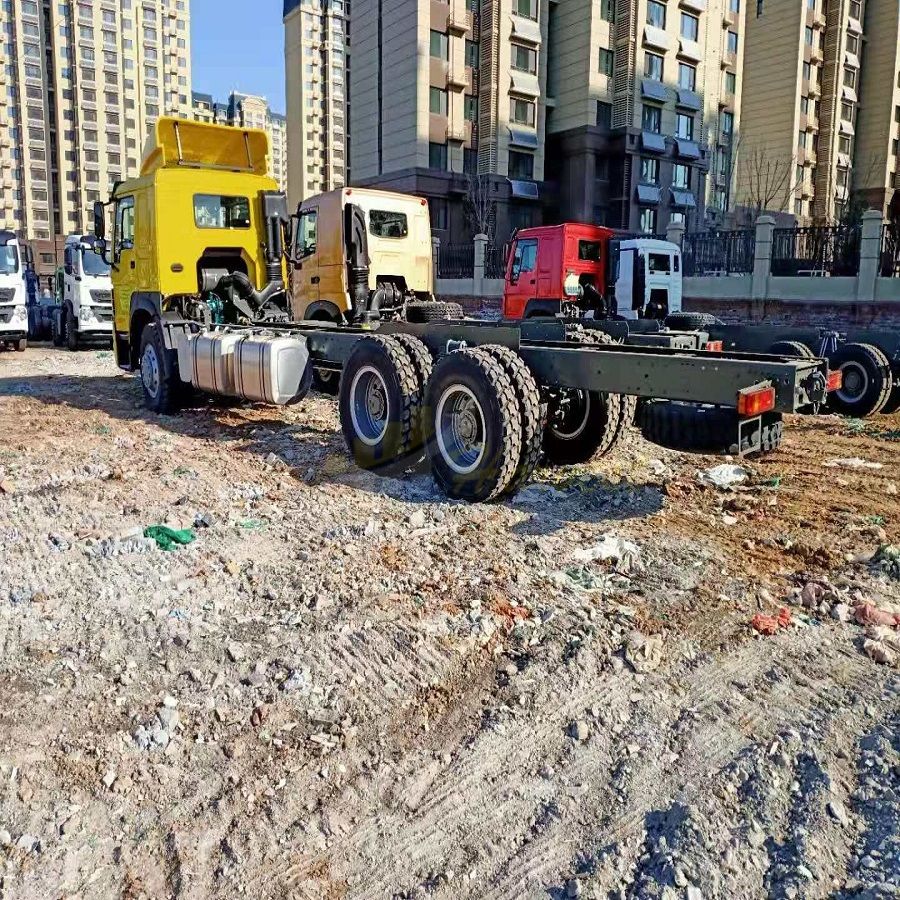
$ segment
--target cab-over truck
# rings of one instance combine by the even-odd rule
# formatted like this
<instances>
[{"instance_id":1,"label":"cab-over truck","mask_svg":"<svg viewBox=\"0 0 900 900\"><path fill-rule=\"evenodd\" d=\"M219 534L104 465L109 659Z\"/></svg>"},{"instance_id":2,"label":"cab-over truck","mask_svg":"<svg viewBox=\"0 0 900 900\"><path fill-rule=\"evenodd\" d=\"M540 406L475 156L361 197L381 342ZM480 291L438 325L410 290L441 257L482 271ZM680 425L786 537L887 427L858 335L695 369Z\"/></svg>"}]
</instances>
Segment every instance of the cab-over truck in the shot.
<instances>
[{"instance_id":1,"label":"cab-over truck","mask_svg":"<svg viewBox=\"0 0 900 900\"><path fill-rule=\"evenodd\" d=\"M624 346L588 321L573 325L558 319L492 323L465 319L431 299L430 237L426 202L419 198L347 188L304 201L294 215L266 172L267 142L263 132L161 118L139 178L115 186L111 200L114 226L107 244L104 204L95 207L95 244L112 264L116 359L122 368L140 372L146 406L159 413L173 413L187 391L194 390L276 404L300 403L310 389L315 368L340 374L339 415L347 445L359 465L382 473L406 469L426 454L436 480L450 497L483 502L513 493L527 481L540 457L561 465L611 451L632 419L635 398L644 398L670 411L667 428L678 428L678 410L698 403L715 412L705 423L707 441L744 453L776 448L781 438L781 414L825 399L830 377L824 361L710 352L676 340L664 346Z\"/></svg>"}]
</instances>

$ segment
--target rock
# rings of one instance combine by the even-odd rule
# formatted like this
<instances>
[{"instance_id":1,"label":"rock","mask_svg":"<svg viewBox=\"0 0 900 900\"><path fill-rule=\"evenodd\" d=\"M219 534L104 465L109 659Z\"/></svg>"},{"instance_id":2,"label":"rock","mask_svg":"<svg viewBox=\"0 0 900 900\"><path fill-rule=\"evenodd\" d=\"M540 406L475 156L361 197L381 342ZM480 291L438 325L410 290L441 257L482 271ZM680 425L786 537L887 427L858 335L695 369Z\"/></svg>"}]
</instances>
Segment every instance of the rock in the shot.
<instances>
[{"instance_id":1,"label":"rock","mask_svg":"<svg viewBox=\"0 0 900 900\"><path fill-rule=\"evenodd\" d=\"M806 865L800 864L797 868L797 874L803 878L808 881L812 881L814 876L812 872Z\"/></svg>"},{"instance_id":2,"label":"rock","mask_svg":"<svg viewBox=\"0 0 900 900\"><path fill-rule=\"evenodd\" d=\"M842 802L837 799L831 799L827 805L827 811L842 827L846 827L849 823L849 818Z\"/></svg>"},{"instance_id":3,"label":"rock","mask_svg":"<svg viewBox=\"0 0 900 900\"><path fill-rule=\"evenodd\" d=\"M177 710L167 707L163 707L158 709L156 714L161 726L170 732L174 731L180 723L180 717Z\"/></svg>"},{"instance_id":4,"label":"rock","mask_svg":"<svg viewBox=\"0 0 900 900\"><path fill-rule=\"evenodd\" d=\"M577 879L573 878L567 881L566 886L566 894L567 898L577 898L581 897L581 889L579 881Z\"/></svg>"},{"instance_id":5,"label":"rock","mask_svg":"<svg viewBox=\"0 0 900 900\"><path fill-rule=\"evenodd\" d=\"M583 742L587 741L590 735L590 729L588 723L583 720L575 720L570 723L568 730L570 737L579 742Z\"/></svg>"},{"instance_id":6,"label":"rock","mask_svg":"<svg viewBox=\"0 0 900 900\"><path fill-rule=\"evenodd\" d=\"M226 651L229 659L233 662L239 662L245 659L246 654L244 648L239 644L231 642L227 646Z\"/></svg>"},{"instance_id":7,"label":"rock","mask_svg":"<svg viewBox=\"0 0 900 900\"><path fill-rule=\"evenodd\" d=\"M216 518L212 513L206 512L198 513L194 521L194 526L198 528L206 528L213 527L216 523Z\"/></svg>"},{"instance_id":8,"label":"rock","mask_svg":"<svg viewBox=\"0 0 900 900\"><path fill-rule=\"evenodd\" d=\"M15 486L13 482L7 479L3 479L5 480L0 480L0 493L9 495L13 494L15 490Z\"/></svg>"},{"instance_id":9,"label":"rock","mask_svg":"<svg viewBox=\"0 0 900 900\"><path fill-rule=\"evenodd\" d=\"M689 885L686 890L686 896L687 900L703 900L703 896L702 891L697 886Z\"/></svg>"},{"instance_id":10,"label":"rock","mask_svg":"<svg viewBox=\"0 0 900 900\"><path fill-rule=\"evenodd\" d=\"M117 774L114 769L110 769L103 775L102 782L107 789L111 789L117 778Z\"/></svg>"},{"instance_id":11,"label":"rock","mask_svg":"<svg viewBox=\"0 0 900 900\"><path fill-rule=\"evenodd\" d=\"M421 509L417 509L408 517L407 521L411 528L416 529L424 527L427 521L425 511Z\"/></svg>"},{"instance_id":12,"label":"rock","mask_svg":"<svg viewBox=\"0 0 900 900\"><path fill-rule=\"evenodd\" d=\"M845 623L850 621L851 615L851 609L849 605L845 603L838 603L833 606L831 610L831 617L840 622Z\"/></svg>"},{"instance_id":13,"label":"rock","mask_svg":"<svg viewBox=\"0 0 900 900\"><path fill-rule=\"evenodd\" d=\"M38 838L27 833L23 833L15 844L16 848L26 853L36 852L39 848L39 842Z\"/></svg>"},{"instance_id":14,"label":"rock","mask_svg":"<svg viewBox=\"0 0 900 900\"><path fill-rule=\"evenodd\" d=\"M749 844L754 848L759 848L763 846L766 840L766 833L755 823L753 823L748 831L747 838Z\"/></svg>"},{"instance_id":15,"label":"rock","mask_svg":"<svg viewBox=\"0 0 900 900\"><path fill-rule=\"evenodd\" d=\"M632 631L629 635L624 649L625 658L636 672L643 673L656 670L662 662L663 648L662 638L658 635L647 636L637 631Z\"/></svg>"},{"instance_id":16,"label":"rock","mask_svg":"<svg viewBox=\"0 0 900 900\"><path fill-rule=\"evenodd\" d=\"M596 561L613 561L619 569L626 572L638 565L640 558L640 548L634 543L612 534L605 534L599 543L592 547L575 550L571 555L572 560L581 563L586 563Z\"/></svg>"},{"instance_id":17,"label":"rock","mask_svg":"<svg viewBox=\"0 0 900 900\"><path fill-rule=\"evenodd\" d=\"M153 729L150 735L152 742L163 748L167 747L170 741L170 735L168 731L161 726Z\"/></svg>"},{"instance_id":18,"label":"rock","mask_svg":"<svg viewBox=\"0 0 900 900\"><path fill-rule=\"evenodd\" d=\"M0 847L6 847L10 846L12 842L12 838L10 832L4 828L0 828Z\"/></svg>"},{"instance_id":19,"label":"rock","mask_svg":"<svg viewBox=\"0 0 900 900\"><path fill-rule=\"evenodd\" d=\"M721 490L730 488L746 481L750 474L748 470L740 466L729 464L720 464L697 474L697 480L702 484L715 487Z\"/></svg>"}]
</instances>

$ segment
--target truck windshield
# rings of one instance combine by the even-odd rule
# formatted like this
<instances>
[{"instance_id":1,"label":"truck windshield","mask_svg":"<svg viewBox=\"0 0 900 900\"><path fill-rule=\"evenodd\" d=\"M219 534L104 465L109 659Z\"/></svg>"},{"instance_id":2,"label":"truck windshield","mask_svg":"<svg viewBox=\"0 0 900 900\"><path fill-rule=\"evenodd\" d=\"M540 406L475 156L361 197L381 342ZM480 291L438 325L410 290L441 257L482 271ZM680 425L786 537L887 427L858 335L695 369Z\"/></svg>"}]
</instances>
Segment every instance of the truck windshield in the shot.
<instances>
[{"instance_id":1,"label":"truck windshield","mask_svg":"<svg viewBox=\"0 0 900 900\"><path fill-rule=\"evenodd\" d=\"M18 268L18 257L17 248L13 245L0 246L0 274L8 275L17 273Z\"/></svg>"},{"instance_id":2,"label":"truck windshield","mask_svg":"<svg viewBox=\"0 0 900 900\"><path fill-rule=\"evenodd\" d=\"M103 259L100 255L90 250L83 249L81 252L83 269L85 275L92 276L106 276L110 274L110 267Z\"/></svg>"},{"instance_id":3,"label":"truck windshield","mask_svg":"<svg viewBox=\"0 0 900 900\"><path fill-rule=\"evenodd\" d=\"M213 195L198 195L194 195L194 203L195 225L200 228L239 228L246 229L250 227L250 210L248 198Z\"/></svg>"},{"instance_id":4,"label":"truck windshield","mask_svg":"<svg viewBox=\"0 0 900 900\"><path fill-rule=\"evenodd\" d=\"M668 274L671 270L671 258L668 254L650 253L648 257L648 267L650 273L663 273Z\"/></svg>"}]
</instances>

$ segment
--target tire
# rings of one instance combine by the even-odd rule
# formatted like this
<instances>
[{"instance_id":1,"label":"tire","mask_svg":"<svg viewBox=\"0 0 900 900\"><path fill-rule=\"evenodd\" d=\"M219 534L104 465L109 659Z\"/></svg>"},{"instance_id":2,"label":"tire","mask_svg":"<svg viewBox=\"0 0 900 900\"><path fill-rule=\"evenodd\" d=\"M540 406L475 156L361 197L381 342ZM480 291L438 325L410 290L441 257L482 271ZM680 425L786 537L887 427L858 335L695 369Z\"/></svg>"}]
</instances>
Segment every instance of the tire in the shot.
<instances>
[{"instance_id":1,"label":"tire","mask_svg":"<svg viewBox=\"0 0 900 900\"><path fill-rule=\"evenodd\" d=\"M330 370L315 368L313 370L313 385L314 389L321 393L331 396L337 395L339 391L340 373Z\"/></svg>"},{"instance_id":2,"label":"tire","mask_svg":"<svg viewBox=\"0 0 900 900\"><path fill-rule=\"evenodd\" d=\"M416 450L417 436L421 434L422 390L413 364L408 354L393 337L373 335L358 341L344 367L340 383L339 410L341 425L347 447L357 464L364 469L385 474L396 474L412 464L408 457Z\"/></svg>"},{"instance_id":3,"label":"tire","mask_svg":"<svg viewBox=\"0 0 900 900\"><path fill-rule=\"evenodd\" d=\"M75 319L73 310L68 305L64 309L63 323L64 337L66 348L73 352L77 352L79 348L79 341L77 323Z\"/></svg>"},{"instance_id":4,"label":"tire","mask_svg":"<svg viewBox=\"0 0 900 900\"><path fill-rule=\"evenodd\" d=\"M539 387L532 373L519 355L509 348L501 345L488 345L481 348L500 363L512 383L518 400L521 420L521 451L519 461L512 479L502 492L502 496L512 496L530 480L542 454L544 420L546 415L546 406L542 404Z\"/></svg>"},{"instance_id":5,"label":"tire","mask_svg":"<svg viewBox=\"0 0 900 900\"><path fill-rule=\"evenodd\" d=\"M14 343L14 349L18 352L24 352L27 348L27 339L20 339Z\"/></svg>"},{"instance_id":6,"label":"tire","mask_svg":"<svg viewBox=\"0 0 900 900\"><path fill-rule=\"evenodd\" d=\"M177 411L180 382L177 370L177 362L172 360L171 356L167 358L165 354L173 352L165 349L160 331L156 324L151 322L144 327L141 338L140 351L140 363L141 381L146 407L157 414L167 415Z\"/></svg>"},{"instance_id":7,"label":"tire","mask_svg":"<svg viewBox=\"0 0 900 900\"><path fill-rule=\"evenodd\" d=\"M543 450L547 462L552 465L567 465L578 464L607 455L618 445L624 436L626 427L634 421L636 398L628 396L571 389L564 389L551 395L543 438ZM567 341L584 344L615 344L615 340L604 332L593 329L579 329L567 333Z\"/></svg>"},{"instance_id":8,"label":"tire","mask_svg":"<svg viewBox=\"0 0 900 900\"><path fill-rule=\"evenodd\" d=\"M65 341L64 330L64 318L65 314L63 309L58 315L54 313L51 323L51 339L54 346L60 348L64 345Z\"/></svg>"},{"instance_id":9,"label":"tire","mask_svg":"<svg viewBox=\"0 0 900 900\"><path fill-rule=\"evenodd\" d=\"M900 376L896 375L894 377L892 390L886 403L881 410L881 414L891 414L900 409Z\"/></svg>"},{"instance_id":10,"label":"tire","mask_svg":"<svg viewBox=\"0 0 900 900\"><path fill-rule=\"evenodd\" d=\"M662 400L649 400L643 406L641 420L641 430L644 437L652 443L674 450L719 454L733 452L737 438L739 417L737 411L732 408L691 404ZM772 453L780 447L783 433L783 426L780 415L769 417L769 421L764 422L760 454Z\"/></svg>"},{"instance_id":11,"label":"tire","mask_svg":"<svg viewBox=\"0 0 900 900\"><path fill-rule=\"evenodd\" d=\"M510 484L520 464L522 449L522 426L519 400L512 381L499 361L484 349L464 349L447 354L436 363L428 386L425 419L427 453L435 480L448 497L473 502L486 502L498 498Z\"/></svg>"},{"instance_id":12,"label":"tire","mask_svg":"<svg viewBox=\"0 0 900 900\"><path fill-rule=\"evenodd\" d=\"M428 348L419 338L409 334L395 334L391 336L405 350L413 365L418 383L418 393L421 398L425 397L428 382L433 371L434 361ZM424 445L425 437L422 427L421 415L418 424L418 430L413 439L413 451L419 451Z\"/></svg>"},{"instance_id":13,"label":"tire","mask_svg":"<svg viewBox=\"0 0 900 900\"><path fill-rule=\"evenodd\" d=\"M406 320L412 323L425 323L450 319L460 319L465 318L460 304L453 302L419 301L406 304Z\"/></svg>"},{"instance_id":14,"label":"tire","mask_svg":"<svg viewBox=\"0 0 900 900\"><path fill-rule=\"evenodd\" d=\"M812 359L816 356L811 349L803 343L798 341L793 341L786 340L775 342L769 349L769 354L799 359Z\"/></svg>"},{"instance_id":15,"label":"tire","mask_svg":"<svg viewBox=\"0 0 900 900\"><path fill-rule=\"evenodd\" d=\"M669 329L680 331L688 331L701 330L707 326L723 324L718 318L710 314L706 313L676 312L666 317L665 324Z\"/></svg>"},{"instance_id":16,"label":"tire","mask_svg":"<svg viewBox=\"0 0 900 900\"><path fill-rule=\"evenodd\" d=\"M863 418L879 412L887 406L893 389L893 380L888 359L881 350L871 344L849 343L839 347L829 360L832 369L840 369L843 374L843 384L840 390L828 394L828 404L831 409L841 414L858 418Z\"/></svg>"}]
</instances>

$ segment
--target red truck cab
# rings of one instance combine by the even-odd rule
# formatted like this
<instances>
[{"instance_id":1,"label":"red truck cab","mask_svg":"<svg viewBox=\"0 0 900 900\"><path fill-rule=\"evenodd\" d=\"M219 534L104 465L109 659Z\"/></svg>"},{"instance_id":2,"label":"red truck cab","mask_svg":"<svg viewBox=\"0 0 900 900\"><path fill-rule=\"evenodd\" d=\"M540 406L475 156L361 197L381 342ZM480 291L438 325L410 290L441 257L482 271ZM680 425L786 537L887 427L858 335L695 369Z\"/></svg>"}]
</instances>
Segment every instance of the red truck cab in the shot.
<instances>
[{"instance_id":1,"label":"red truck cab","mask_svg":"<svg viewBox=\"0 0 900 900\"><path fill-rule=\"evenodd\" d=\"M504 318L519 319L563 314L577 316L590 312L597 318L611 317L660 319L681 309L681 278L680 251L677 245L656 239L630 236L606 227L577 223L523 229L516 233L507 264L503 302Z\"/></svg>"}]
</instances>

